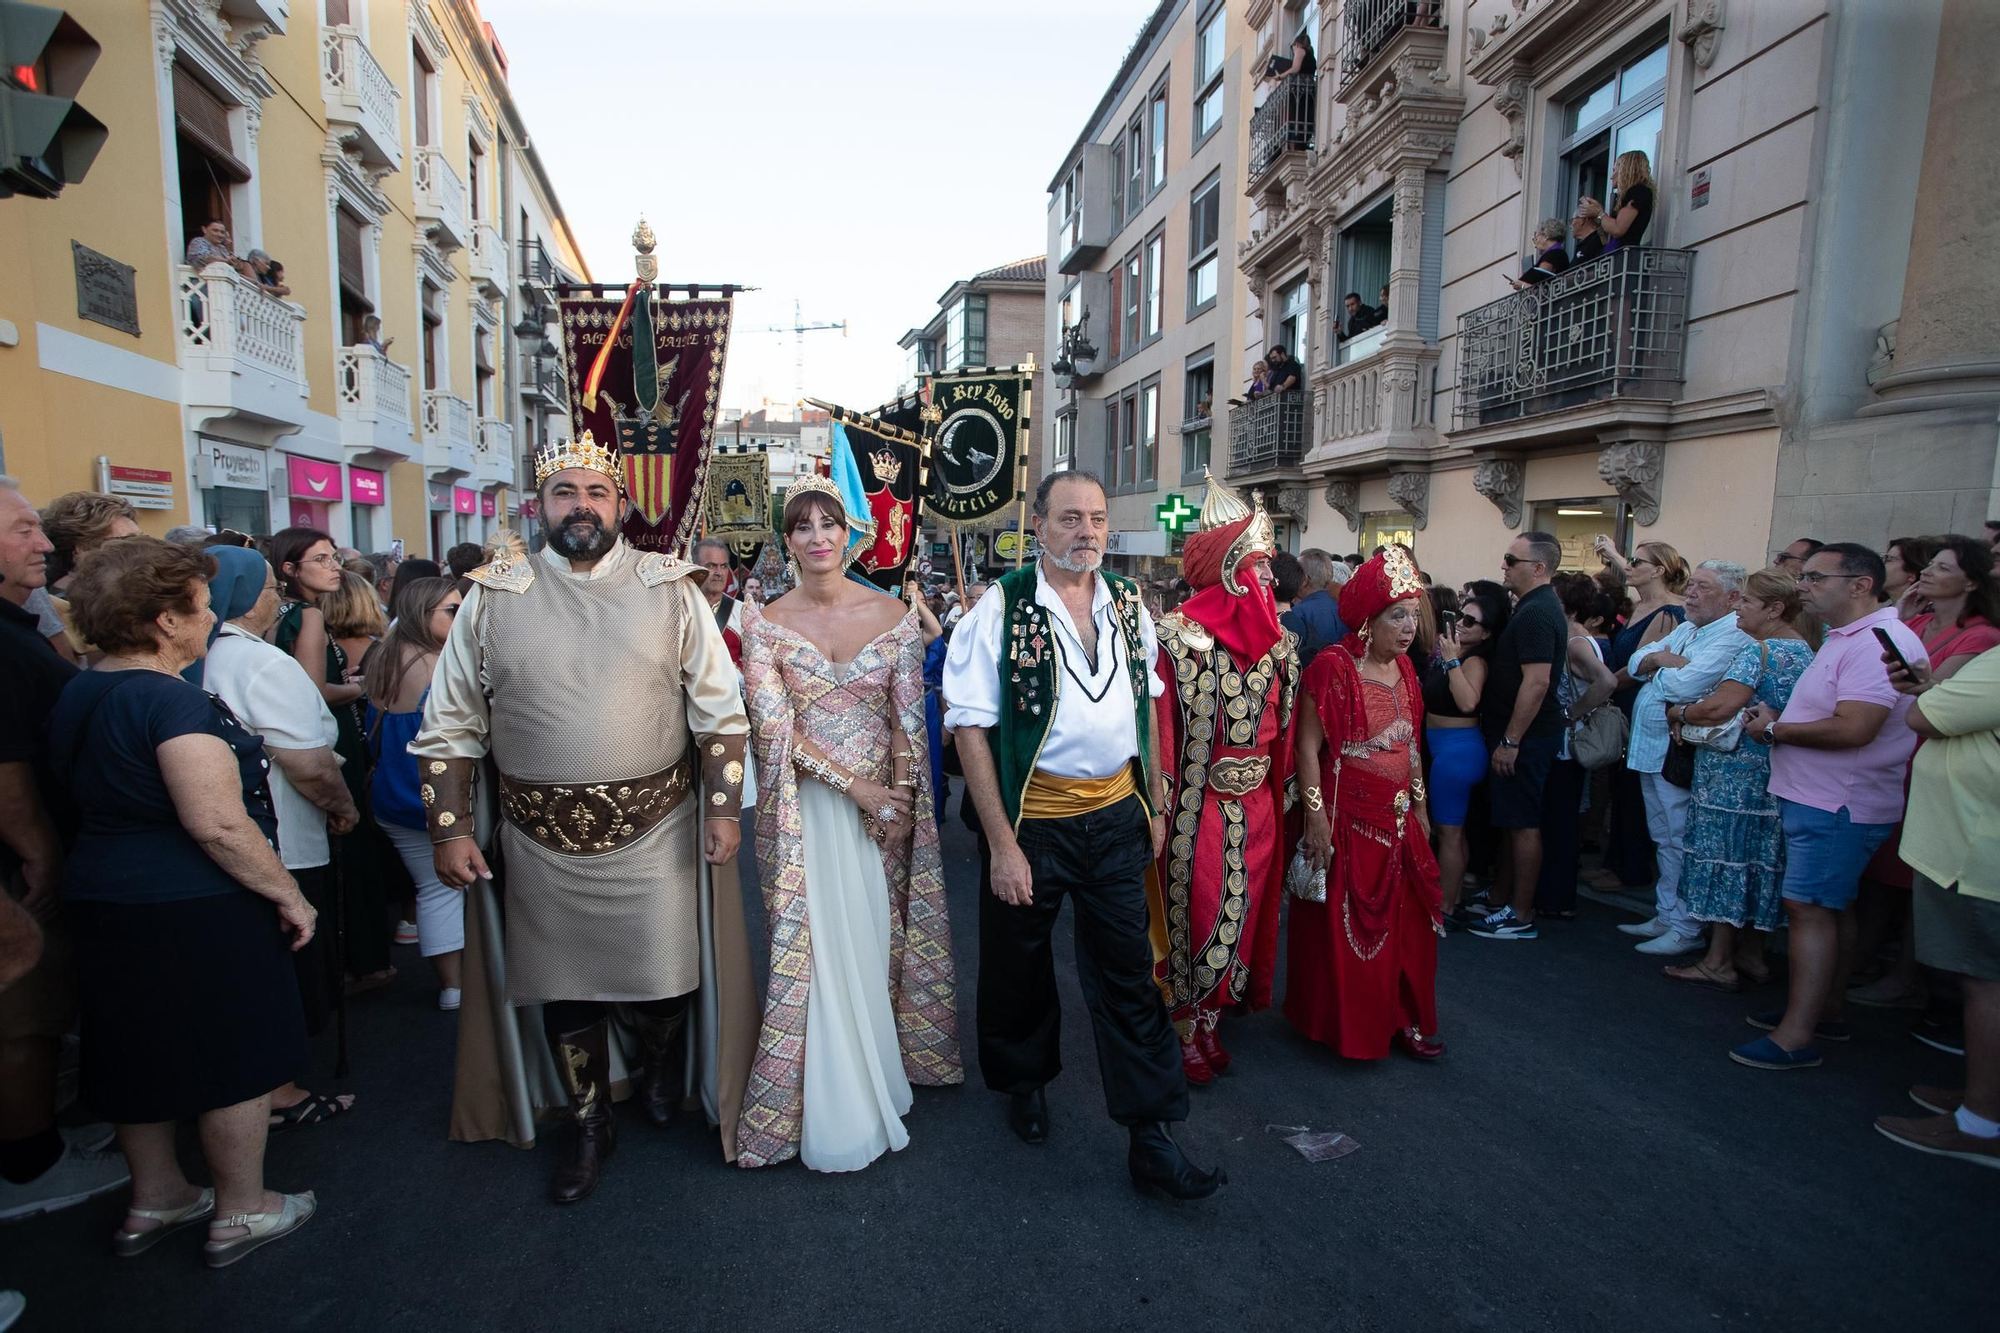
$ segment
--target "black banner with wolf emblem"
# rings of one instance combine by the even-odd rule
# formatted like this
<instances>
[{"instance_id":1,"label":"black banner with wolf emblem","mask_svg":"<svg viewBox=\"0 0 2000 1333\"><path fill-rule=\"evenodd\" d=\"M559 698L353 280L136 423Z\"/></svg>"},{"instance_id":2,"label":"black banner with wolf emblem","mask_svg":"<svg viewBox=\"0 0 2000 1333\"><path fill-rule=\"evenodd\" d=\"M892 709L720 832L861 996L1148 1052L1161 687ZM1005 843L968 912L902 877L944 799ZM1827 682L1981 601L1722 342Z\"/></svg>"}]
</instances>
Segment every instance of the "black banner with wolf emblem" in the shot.
<instances>
[{"instance_id":1,"label":"black banner with wolf emblem","mask_svg":"<svg viewBox=\"0 0 2000 1333\"><path fill-rule=\"evenodd\" d=\"M933 376L929 382L932 405L940 415L931 446L930 489L925 505L933 519L952 524L970 524L998 518L1019 501L1025 484L1024 469L1029 452L1032 369L1021 368Z\"/></svg>"}]
</instances>

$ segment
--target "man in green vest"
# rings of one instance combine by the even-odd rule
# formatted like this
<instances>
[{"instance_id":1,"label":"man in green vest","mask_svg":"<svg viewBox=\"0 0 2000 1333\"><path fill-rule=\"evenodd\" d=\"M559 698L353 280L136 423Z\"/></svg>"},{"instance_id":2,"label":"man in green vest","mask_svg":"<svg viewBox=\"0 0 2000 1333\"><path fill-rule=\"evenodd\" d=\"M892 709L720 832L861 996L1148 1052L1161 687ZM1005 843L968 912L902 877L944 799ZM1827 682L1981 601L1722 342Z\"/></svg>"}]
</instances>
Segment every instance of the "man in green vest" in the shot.
<instances>
[{"instance_id":1,"label":"man in green vest","mask_svg":"<svg viewBox=\"0 0 2000 1333\"><path fill-rule=\"evenodd\" d=\"M1157 640L1135 582L1099 569L1109 534L1104 485L1090 472L1065 470L1044 478L1033 501L1033 527L1043 552L1036 564L1005 575L956 628L942 676L947 715L983 831L978 1023L981 1064L989 1087L1011 1096L1010 1124L1025 1143L1045 1142L1050 1124L1044 1088L1060 1071L1059 1012L1050 939L1065 896L1075 899L1078 973L1092 1021L1108 1112L1130 1131L1129 1169L1136 1183L1178 1199L1206 1198L1223 1183L1223 1174L1195 1168L1170 1135L1169 1124L1186 1118L1188 1099L1176 1035L1154 980L1147 882L1166 834L1152 700L1165 687L1154 670Z\"/></svg>"}]
</instances>

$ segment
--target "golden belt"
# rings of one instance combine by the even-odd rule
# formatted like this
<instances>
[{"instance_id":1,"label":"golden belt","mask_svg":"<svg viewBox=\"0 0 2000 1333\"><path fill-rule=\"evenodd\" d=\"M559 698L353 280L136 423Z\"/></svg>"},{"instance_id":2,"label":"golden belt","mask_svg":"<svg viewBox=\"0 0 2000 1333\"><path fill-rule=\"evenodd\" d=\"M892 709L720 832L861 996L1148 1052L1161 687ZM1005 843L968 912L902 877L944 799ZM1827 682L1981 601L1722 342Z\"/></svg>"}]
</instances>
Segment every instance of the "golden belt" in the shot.
<instances>
[{"instance_id":1,"label":"golden belt","mask_svg":"<svg viewBox=\"0 0 2000 1333\"><path fill-rule=\"evenodd\" d=\"M1263 787L1268 779L1271 762L1270 756L1264 752L1214 759L1210 765L1207 781L1208 791L1222 797L1239 798Z\"/></svg>"},{"instance_id":2,"label":"golden belt","mask_svg":"<svg viewBox=\"0 0 2000 1333\"><path fill-rule=\"evenodd\" d=\"M620 849L651 831L681 803L693 786L692 762L687 757L656 773L631 780L585 785L562 783L531 783L501 775L500 802L505 819L523 834L552 852L579 857L603 855Z\"/></svg>"}]
</instances>

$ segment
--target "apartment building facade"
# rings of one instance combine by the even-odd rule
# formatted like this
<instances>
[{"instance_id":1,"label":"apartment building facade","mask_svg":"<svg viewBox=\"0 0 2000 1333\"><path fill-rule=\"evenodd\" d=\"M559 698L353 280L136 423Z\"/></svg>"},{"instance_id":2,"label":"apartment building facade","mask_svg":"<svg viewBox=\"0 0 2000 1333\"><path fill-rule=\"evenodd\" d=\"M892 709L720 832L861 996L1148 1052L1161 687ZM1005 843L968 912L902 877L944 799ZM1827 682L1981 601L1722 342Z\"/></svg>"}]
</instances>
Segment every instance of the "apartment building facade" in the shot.
<instances>
[{"instance_id":1,"label":"apartment building facade","mask_svg":"<svg viewBox=\"0 0 2000 1333\"><path fill-rule=\"evenodd\" d=\"M55 200L0 202L0 235L30 261L0 277L0 313L16 325L18 343L0 349L0 421L7 465L35 498L107 484L136 493L150 531L184 521L263 534L296 522L328 528L343 544L432 554L517 520L525 452L566 409L526 354L553 311L541 289L561 277L588 278L554 193L506 87L505 52L470 0L316 0L306 7L263 0L80 0L68 8L104 49L82 97L111 133L88 178ZM211 217L228 223L236 256L260 249L283 263L285 295L224 264L189 265L186 246Z\"/></svg>"},{"instance_id":2,"label":"apartment building facade","mask_svg":"<svg viewBox=\"0 0 2000 1333\"><path fill-rule=\"evenodd\" d=\"M1691 556L1764 565L1772 549L1802 535L1883 544L1894 534L1976 530L1996 509L1995 408L2000 405L2000 270L1973 241L1992 232L1993 125L2000 117L1990 63L2000 41L1992 8L1956 0L1878 6L1862 0L1786 0L1756 6L1693 0L1479 0L1463 5L1354 0L1327 7L1255 0L1247 8L1261 58L1308 34L1316 70L1295 89L1269 89L1253 113L1245 189L1253 213L1239 256L1247 289L1244 356L1286 339L1309 347L1302 432L1277 451L1231 436L1231 474L1302 509L1301 541L1343 552L1401 538L1442 582L1490 575L1511 533L1536 527L1557 533L1569 564L1591 568L1590 539L1666 540ZM1643 242L1521 293L1512 289L1543 219L1568 219L1583 195L1609 201L1613 162L1635 148L1649 157L1656 207ZM1347 293L1387 308L1381 324L1343 337Z\"/></svg>"},{"instance_id":3,"label":"apartment building facade","mask_svg":"<svg viewBox=\"0 0 2000 1333\"><path fill-rule=\"evenodd\" d=\"M1045 360L1053 397L1037 401L1047 468L1084 468L1102 475L1110 495L1112 537L1106 563L1125 572L1149 573L1177 554L1178 538L1157 512L1177 494L1196 509L1214 441L1223 438L1240 381L1242 318L1233 258L1248 210L1241 188L1250 77L1244 66L1251 40L1243 0L1165 0L1154 9L1049 186Z\"/></svg>"}]
</instances>

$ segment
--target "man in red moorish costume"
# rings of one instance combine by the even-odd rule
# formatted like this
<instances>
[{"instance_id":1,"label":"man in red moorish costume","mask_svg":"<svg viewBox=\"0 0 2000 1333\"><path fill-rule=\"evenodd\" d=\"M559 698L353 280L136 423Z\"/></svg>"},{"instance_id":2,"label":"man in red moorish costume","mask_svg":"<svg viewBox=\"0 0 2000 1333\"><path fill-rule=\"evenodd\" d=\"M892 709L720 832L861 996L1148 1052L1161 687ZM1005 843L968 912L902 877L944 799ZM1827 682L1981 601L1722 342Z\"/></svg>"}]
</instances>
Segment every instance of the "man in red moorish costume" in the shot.
<instances>
[{"instance_id":1,"label":"man in red moorish costume","mask_svg":"<svg viewBox=\"0 0 2000 1333\"><path fill-rule=\"evenodd\" d=\"M1439 870L1428 843L1429 821L1420 757L1423 719L1421 690L1407 653L1416 631L1422 580L1405 550L1393 544L1361 567L1340 593L1339 613L1352 632L1317 656L1304 678L1294 751L1298 789L1305 812L1304 854L1325 870L1324 899L1294 901L1289 924L1286 1016L1301 1033L1351 1059L1381 1059L1394 1043L1416 1059L1432 1059L1444 1053L1436 1033L1435 977L1441 920Z\"/></svg>"},{"instance_id":2,"label":"man in red moorish costume","mask_svg":"<svg viewBox=\"0 0 2000 1333\"><path fill-rule=\"evenodd\" d=\"M1201 514L1202 530L1186 539L1182 574L1197 592L1159 622L1156 667L1167 688L1155 701L1173 825L1151 894L1155 973L1179 1035L1185 1076L1191 1085L1208 1084L1231 1063L1216 1031L1222 1008L1245 1002L1254 1010L1269 1006L1285 863L1282 828L1291 763L1291 718L1299 680L1296 635L1281 628L1270 584L1274 534L1259 493L1254 508L1210 476Z\"/></svg>"}]
</instances>

